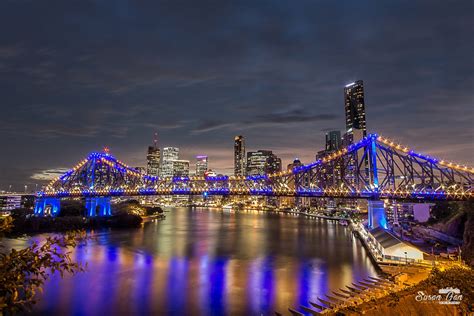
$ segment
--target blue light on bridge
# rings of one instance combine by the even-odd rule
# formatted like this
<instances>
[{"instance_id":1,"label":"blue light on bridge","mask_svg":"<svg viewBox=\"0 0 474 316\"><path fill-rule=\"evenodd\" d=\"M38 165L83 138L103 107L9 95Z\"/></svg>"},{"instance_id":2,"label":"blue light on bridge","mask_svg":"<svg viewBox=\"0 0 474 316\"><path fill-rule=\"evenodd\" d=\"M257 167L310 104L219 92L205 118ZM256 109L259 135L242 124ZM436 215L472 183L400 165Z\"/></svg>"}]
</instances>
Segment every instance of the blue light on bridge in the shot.
<instances>
[{"instance_id":1,"label":"blue light on bridge","mask_svg":"<svg viewBox=\"0 0 474 316\"><path fill-rule=\"evenodd\" d=\"M230 178L227 176L207 176L206 179L206 181L226 181Z\"/></svg>"},{"instance_id":2,"label":"blue light on bridge","mask_svg":"<svg viewBox=\"0 0 474 316\"><path fill-rule=\"evenodd\" d=\"M138 190L138 193L141 195L151 195L156 194L156 190L153 188L142 188Z\"/></svg>"},{"instance_id":3,"label":"blue light on bridge","mask_svg":"<svg viewBox=\"0 0 474 316\"><path fill-rule=\"evenodd\" d=\"M412 150L408 152L409 155L415 157L423 159L430 162L434 164L438 163L438 160L432 157L418 153L417 153Z\"/></svg>"},{"instance_id":4,"label":"blue light on bridge","mask_svg":"<svg viewBox=\"0 0 474 316\"><path fill-rule=\"evenodd\" d=\"M247 176L246 179L249 180L257 181L258 180L264 180L268 179L268 175L264 174L266 175L255 175Z\"/></svg>"},{"instance_id":5,"label":"blue light on bridge","mask_svg":"<svg viewBox=\"0 0 474 316\"><path fill-rule=\"evenodd\" d=\"M377 148L376 143L377 135L375 134L370 134L370 143L371 145L370 150L371 148L370 157L371 160L372 174L373 190L377 192L379 188L378 172L377 165Z\"/></svg>"},{"instance_id":6,"label":"blue light on bridge","mask_svg":"<svg viewBox=\"0 0 474 316\"><path fill-rule=\"evenodd\" d=\"M112 189L110 191L109 189L109 193L112 195L117 196L123 195L125 191L123 190L125 189Z\"/></svg>"},{"instance_id":7,"label":"blue light on bridge","mask_svg":"<svg viewBox=\"0 0 474 316\"><path fill-rule=\"evenodd\" d=\"M268 188L264 189L250 189L250 193L256 195L270 195L274 192L273 191L271 188Z\"/></svg>"},{"instance_id":8,"label":"blue light on bridge","mask_svg":"<svg viewBox=\"0 0 474 316\"><path fill-rule=\"evenodd\" d=\"M430 162L435 165L439 161L432 157L411 151L407 148L386 140L376 134L371 134L356 143L309 164L296 167L290 172L247 176L245 179L226 176L186 177L161 178L143 174L128 166L108 154L100 153L91 153L88 158L81 161L74 168L67 171L47 187L46 192L42 191L37 193L37 198L46 197L50 198L116 196L133 195L178 194L201 194L205 196L212 195L247 194L267 196L272 195L295 195L316 197L321 196L337 196L358 197L366 199L384 197L406 199L430 200L455 198L466 199L474 195L468 188L470 186L463 183L461 188L450 188L447 192L431 189L426 184L422 184L423 190L416 187L418 179L405 178L410 179L409 186L391 188L391 182L386 180L387 176L383 173L384 165L383 159L395 159L381 155L380 150L393 152L397 150L398 159L407 159L412 163L421 166L426 166ZM364 150L363 155L368 155L370 173L363 183L351 188L326 183L318 177L317 173L326 171L325 166L344 161L345 157L360 159L351 153L360 151ZM472 173L474 169L441 161L439 164L449 170ZM106 183L95 183L94 175L100 176ZM305 178L313 182L307 184ZM441 168L436 166L427 166L431 168ZM296 188L291 187L293 180ZM129 176L136 177L130 180ZM311 172L311 177L306 177ZM228 188L232 185L232 191Z\"/></svg>"},{"instance_id":9,"label":"blue light on bridge","mask_svg":"<svg viewBox=\"0 0 474 316\"><path fill-rule=\"evenodd\" d=\"M207 193L211 195L226 195L230 194L230 189L228 188L212 188L208 189Z\"/></svg>"},{"instance_id":10,"label":"blue light on bridge","mask_svg":"<svg viewBox=\"0 0 474 316\"><path fill-rule=\"evenodd\" d=\"M172 193L177 194L189 194L191 193L191 189L187 188L176 188L172 190Z\"/></svg>"}]
</instances>

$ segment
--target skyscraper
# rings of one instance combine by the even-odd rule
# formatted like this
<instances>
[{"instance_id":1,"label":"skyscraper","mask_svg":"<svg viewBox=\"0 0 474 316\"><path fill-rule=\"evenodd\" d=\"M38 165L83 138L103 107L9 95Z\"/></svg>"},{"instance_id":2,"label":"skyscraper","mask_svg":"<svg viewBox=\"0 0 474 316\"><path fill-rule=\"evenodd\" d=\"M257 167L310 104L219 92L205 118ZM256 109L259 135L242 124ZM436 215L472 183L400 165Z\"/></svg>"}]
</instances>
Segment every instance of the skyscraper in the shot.
<instances>
[{"instance_id":1,"label":"skyscraper","mask_svg":"<svg viewBox=\"0 0 474 316\"><path fill-rule=\"evenodd\" d=\"M245 141L243 136L239 135L240 136L235 136L234 141L234 175L237 176L244 176L246 167L245 164L246 164L245 145Z\"/></svg>"},{"instance_id":2,"label":"skyscraper","mask_svg":"<svg viewBox=\"0 0 474 316\"><path fill-rule=\"evenodd\" d=\"M163 177L171 177L174 175L173 162L174 161L179 159L179 148L173 147L167 147L163 148L163 157L162 162L161 171L160 175Z\"/></svg>"},{"instance_id":3,"label":"skyscraper","mask_svg":"<svg viewBox=\"0 0 474 316\"><path fill-rule=\"evenodd\" d=\"M206 172L208 169L208 156L202 155L198 155L200 156L196 156L196 176L204 176Z\"/></svg>"},{"instance_id":4,"label":"skyscraper","mask_svg":"<svg viewBox=\"0 0 474 316\"><path fill-rule=\"evenodd\" d=\"M352 83L345 86L344 91L345 105L346 127L346 132L351 133L355 130L362 130L364 138L366 135L366 117L365 110L364 93L363 80L358 80Z\"/></svg>"},{"instance_id":5,"label":"skyscraper","mask_svg":"<svg viewBox=\"0 0 474 316\"><path fill-rule=\"evenodd\" d=\"M158 146L157 132L156 134L155 132L154 142L154 146L150 146L148 147L147 158L147 163L146 172L148 175L155 176L159 176L160 168L160 150Z\"/></svg>"},{"instance_id":6,"label":"skyscraper","mask_svg":"<svg viewBox=\"0 0 474 316\"><path fill-rule=\"evenodd\" d=\"M341 135L340 131L328 131L330 132L326 133L326 151L334 151L338 150L341 146Z\"/></svg>"},{"instance_id":7,"label":"skyscraper","mask_svg":"<svg viewBox=\"0 0 474 316\"><path fill-rule=\"evenodd\" d=\"M262 175L268 173L272 173L276 172L281 171L281 159L272 153L272 151L266 150L259 150L255 152L248 152L247 154L246 175Z\"/></svg>"},{"instance_id":8,"label":"skyscraper","mask_svg":"<svg viewBox=\"0 0 474 316\"><path fill-rule=\"evenodd\" d=\"M189 176L189 160L174 160L171 162L172 166L173 174L171 174L175 177L184 177Z\"/></svg>"},{"instance_id":9,"label":"skyscraper","mask_svg":"<svg viewBox=\"0 0 474 316\"><path fill-rule=\"evenodd\" d=\"M343 137L343 146L348 146L353 143L356 143L363 138L367 136L366 125L366 118L364 96L363 80L356 80L358 81L345 86L344 91L346 122L346 131ZM346 169L345 174L346 181L350 183L354 183L358 180L357 169L357 161L359 160L352 155L345 158ZM364 160L365 168L365 176L368 176L369 171L368 168L368 160L367 156Z\"/></svg>"}]
</instances>

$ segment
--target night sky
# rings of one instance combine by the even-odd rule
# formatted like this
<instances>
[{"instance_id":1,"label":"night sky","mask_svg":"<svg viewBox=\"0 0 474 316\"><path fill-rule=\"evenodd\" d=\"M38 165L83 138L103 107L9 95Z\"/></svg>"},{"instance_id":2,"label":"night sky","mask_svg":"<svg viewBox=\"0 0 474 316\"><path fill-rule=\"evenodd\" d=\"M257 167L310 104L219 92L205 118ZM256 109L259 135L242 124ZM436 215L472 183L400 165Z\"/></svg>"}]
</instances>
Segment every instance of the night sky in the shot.
<instances>
[{"instance_id":1,"label":"night sky","mask_svg":"<svg viewBox=\"0 0 474 316\"><path fill-rule=\"evenodd\" d=\"M343 86L355 80L364 79L368 130L394 139L422 153L474 166L474 141L474 5L473 1L269 1L63 1L17 1L0 2L0 191L11 185L21 191L26 182L31 187L52 172L73 166L90 152L109 146L111 153L132 166L145 166L146 147L152 143L154 131L158 131L160 146L175 146L181 148L180 159L191 159L198 154L209 154L210 168L229 174L233 167L233 136L240 134L246 136L247 150L270 149L283 158L284 166L295 157L309 163L323 146L325 131L344 128Z\"/></svg>"}]
</instances>

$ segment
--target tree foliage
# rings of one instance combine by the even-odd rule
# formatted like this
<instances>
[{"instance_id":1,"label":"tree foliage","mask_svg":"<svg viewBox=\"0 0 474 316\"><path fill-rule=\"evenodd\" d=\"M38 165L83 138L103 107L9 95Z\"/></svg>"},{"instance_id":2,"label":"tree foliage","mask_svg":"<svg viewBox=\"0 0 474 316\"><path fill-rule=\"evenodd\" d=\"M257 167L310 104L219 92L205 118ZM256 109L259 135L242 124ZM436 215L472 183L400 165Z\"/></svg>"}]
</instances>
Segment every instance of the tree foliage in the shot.
<instances>
[{"instance_id":1,"label":"tree foliage","mask_svg":"<svg viewBox=\"0 0 474 316\"><path fill-rule=\"evenodd\" d=\"M37 302L35 296L37 292L41 292L45 281L53 274L58 271L62 278L65 273L69 273L74 274L80 271L84 271L85 267L71 259L71 248L75 247L80 243L86 240L86 233L83 231L74 231L58 236L53 236L47 237L43 242L35 242L30 246L20 250L12 249L9 251L4 251L2 243L0 246L0 287L0 314L12 314L29 308ZM0 223L0 235L11 228L12 218L6 217Z\"/></svg>"},{"instance_id":2,"label":"tree foliage","mask_svg":"<svg viewBox=\"0 0 474 316\"><path fill-rule=\"evenodd\" d=\"M437 201L431 210L431 218L430 223L434 223L447 220L449 218L458 212L460 207L458 202L446 201Z\"/></svg>"}]
</instances>

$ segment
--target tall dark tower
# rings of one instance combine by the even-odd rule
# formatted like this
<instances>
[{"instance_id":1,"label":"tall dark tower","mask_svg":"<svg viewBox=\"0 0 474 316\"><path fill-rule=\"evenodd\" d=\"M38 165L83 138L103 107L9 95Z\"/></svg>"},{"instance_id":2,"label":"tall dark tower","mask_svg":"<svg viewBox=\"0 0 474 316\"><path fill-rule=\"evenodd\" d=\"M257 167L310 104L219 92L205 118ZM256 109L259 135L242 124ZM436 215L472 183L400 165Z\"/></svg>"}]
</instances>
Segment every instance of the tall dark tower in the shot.
<instances>
[{"instance_id":1,"label":"tall dark tower","mask_svg":"<svg viewBox=\"0 0 474 316\"><path fill-rule=\"evenodd\" d=\"M357 81L345 86L344 91L345 104L346 126L346 132L350 134L354 134L355 130L360 130L365 138L367 134L366 129L366 117L365 110L364 93L363 80L357 80Z\"/></svg>"},{"instance_id":2,"label":"tall dark tower","mask_svg":"<svg viewBox=\"0 0 474 316\"><path fill-rule=\"evenodd\" d=\"M146 172L148 175L155 176L159 176L160 166L160 150L158 146L158 135L156 132L154 135L154 141L153 139L154 146L150 146L148 147L147 156L147 165Z\"/></svg>"},{"instance_id":3,"label":"tall dark tower","mask_svg":"<svg viewBox=\"0 0 474 316\"><path fill-rule=\"evenodd\" d=\"M341 146L341 135L340 131L328 131L330 132L326 133L326 151L334 151L338 150Z\"/></svg>"},{"instance_id":4,"label":"tall dark tower","mask_svg":"<svg viewBox=\"0 0 474 316\"><path fill-rule=\"evenodd\" d=\"M244 137L240 135L239 136L235 136L234 141L234 175L237 176L245 176L245 170L246 166L245 163L246 159L245 150L245 144Z\"/></svg>"}]
</instances>

